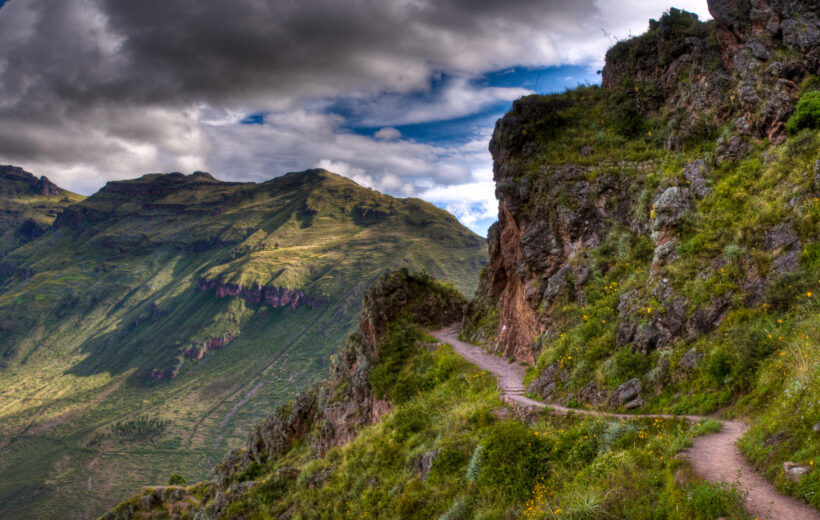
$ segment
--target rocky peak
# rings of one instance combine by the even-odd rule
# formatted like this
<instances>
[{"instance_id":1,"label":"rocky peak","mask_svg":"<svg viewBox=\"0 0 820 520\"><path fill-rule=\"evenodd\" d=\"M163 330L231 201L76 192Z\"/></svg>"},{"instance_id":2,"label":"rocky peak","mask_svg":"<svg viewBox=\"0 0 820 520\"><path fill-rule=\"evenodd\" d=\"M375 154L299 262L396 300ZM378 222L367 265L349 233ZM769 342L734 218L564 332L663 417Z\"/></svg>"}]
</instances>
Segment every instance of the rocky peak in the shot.
<instances>
[{"instance_id":1,"label":"rocky peak","mask_svg":"<svg viewBox=\"0 0 820 520\"><path fill-rule=\"evenodd\" d=\"M5 181L26 187L21 194L52 196L58 196L64 194L63 190L43 175L39 178L19 167L8 165L0 165L0 181Z\"/></svg>"},{"instance_id":2,"label":"rocky peak","mask_svg":"<svg viewBox=\"0 0 820 520\"><path fill-rule=\"evenodd\" d=\"M766 138L777 141L783 138L785 122L793 111L802 80L820 71L820 31L816 2L809 0L710 0L708 4L715 21L700 22L694 14L672 8L657 21L652 20L648 33L616 44L607 53L602 84L612 95L613 103L633 106L645 115L662 115L676 131L667 144L668 148L679 149L688 136L705 124L716 126L733 120L735 134L724 142L732 159L745 153L744 138Z\"/></svg>"},{"instance_id":3,"label":"rocky peak","mask_svg":"<svg viewBox=\"0 0 820 520\"><path fill-rule=\"evenodd\" d=\"M35 192L40 195L51 196L56 196L62 194L62 189L53 183L45 176L41 176L34 185Z\"/></svg>"}]
</instances>

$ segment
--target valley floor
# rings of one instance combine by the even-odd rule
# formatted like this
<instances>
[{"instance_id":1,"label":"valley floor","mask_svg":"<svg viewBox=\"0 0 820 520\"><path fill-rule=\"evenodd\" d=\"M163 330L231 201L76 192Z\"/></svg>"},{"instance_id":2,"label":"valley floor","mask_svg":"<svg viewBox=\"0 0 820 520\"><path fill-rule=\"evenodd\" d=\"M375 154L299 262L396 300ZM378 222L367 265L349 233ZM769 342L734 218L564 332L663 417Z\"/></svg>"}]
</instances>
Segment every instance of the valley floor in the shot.
<instances>
[{"instance_id":1,"label":"valley floor","mask_svg":"<svg viewBox=\"0 0 820 520\"><path fill-rule=\"evenodd\" d=\"M737 483L744 492L746 509L756 519L820 520L820 512L794 499L778 493L774 486L753 470L736 447L737 440L745 433L747 426L741 422L723 421L723 429L718 433L694 438L694 444L686 453L695 471L702 477L713 482ZM593 410L575 409L553 404L546 404L524 396L523 380L526 367L522 365L491 354L481 348L457 339L458 329L456 325L429 333L440 341L450 344L454 351L468 361L489 372L497 378L503 399L517 406L542 408L549 407L555 413L564 415L571 413L627 419L636 417L636 415L610 413ZM710 418L697 416L682 416L689 421L705 421ZM669 419L677 416L662 415L640 415L644 417Z\"/></svg>"}]
</instances>

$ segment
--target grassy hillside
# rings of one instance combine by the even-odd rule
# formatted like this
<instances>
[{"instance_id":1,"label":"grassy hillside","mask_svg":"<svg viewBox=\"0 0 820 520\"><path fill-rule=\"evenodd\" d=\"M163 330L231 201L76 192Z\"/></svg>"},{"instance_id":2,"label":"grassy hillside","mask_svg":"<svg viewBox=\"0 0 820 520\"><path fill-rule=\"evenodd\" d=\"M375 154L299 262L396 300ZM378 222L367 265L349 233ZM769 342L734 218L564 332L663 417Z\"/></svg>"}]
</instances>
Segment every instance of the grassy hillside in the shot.
<instances>
[{"instance_id":1,"label":"grassy hillside","mask_svg":"<svg viewBox=\"0 0 820 520\"><path fill-rule=\"evenodd\" d=\"M204 173L148 175L133 181L111 182L92 197L68 207L45 235L6 254L5 263L15 267L15 274L0 281L0 511L4 518L94 516L137 490L144 481L164 481L173 470L191 479L202 479L225 450L241 442L250 426L324 373L328 360L354 327L363 289L383 271L403 267L426 271L470 294L485 257L483 240L458 224L452 216L418 199L393 199L323 170L289 174L262 184L225 183Z\"/></svg>"},{"instance_id":2,"label":"grassy hillside","mask_svg":"<svg viewBox=\"0 0 820 520\"><path fill-rule=\"evenodd\" d=\"M740 507L741 492L729 486L713 486L699 481L675 455L696 436L714 429L714 424L689 425L677 420L639 419L631 421L586 417L562 417L506 406L498 397L496 378L472 365L423 331L446 323L447 307L461 308L459 298L433 281L399 272L377 283L364 302L359 333L352 335L328 379L315 389L278 410L248 438L247 449L231 452L216 469L214 481L185 487L150 486L106 515L104 519L167 518L171 509L182 518L309 519L345 518L388 519L595 519L599 518L666 519L746 518ZM329 428L338 408L364 410L371 406L373 394L391 409L378 423L359 428L351 442L326 445L320 441L339 429ZM368 364L365 378L357 378L357 365ZM377 311L389 305L392 313L382 317Z\"/></svg>"},{"instance_id":3,"label":"grassy hillside","mask_svg":"<svg viewBox=\"0 0 820 520\"><path fill-rule=\"evenodd\" d=\"M80 201L84 197L59 188L43 176L39 179L20 168L9 166L0 166L0 263L5 254L16 247L41 236L50 226L67 205Z\"/></svg>"}]
</instances>

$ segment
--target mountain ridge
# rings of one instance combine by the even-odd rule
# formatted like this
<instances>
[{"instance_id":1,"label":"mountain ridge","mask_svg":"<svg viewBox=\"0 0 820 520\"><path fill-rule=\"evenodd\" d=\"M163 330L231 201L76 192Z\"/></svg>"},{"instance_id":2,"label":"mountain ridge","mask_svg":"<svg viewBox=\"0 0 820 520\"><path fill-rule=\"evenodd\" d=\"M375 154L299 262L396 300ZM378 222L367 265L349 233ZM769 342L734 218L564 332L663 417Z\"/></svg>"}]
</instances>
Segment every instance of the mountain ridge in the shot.
<instances>
[{"instance_id":1,"label":"mountain ridge","mask_svg":"<svg viewBox=\"0 0 820 520\"><path fill-rule=\"evenodd\" d=\"M49 508L67 508L82 516L102 511L114 495L124 496L152 467L138 465L144 455L156 464L204 476L209 460L240 441L245 429L265 416L263 407L278 404L315 379L354 326L363 288L387 269L426 269L472 292L476 274L485 261L484 242L444 211L421 201L394 199L324 170L293 173L261 183L224 183L207 174L149 174L130 181L112 181L92 196L66 206L42 235L7 252L0 275L0 370L3 382L0 479L0 510L5 517L26 514L26 501L47 517ZM69 495L88 484L86 474L93 480L91 500L74 503ZM35 466L20 483L13 468L21 460L36 460ZM69 473L62 471L59 460L73 460ZM134 438L123 437L130 427L143 433Z\"/></svg>"}]
</instances>

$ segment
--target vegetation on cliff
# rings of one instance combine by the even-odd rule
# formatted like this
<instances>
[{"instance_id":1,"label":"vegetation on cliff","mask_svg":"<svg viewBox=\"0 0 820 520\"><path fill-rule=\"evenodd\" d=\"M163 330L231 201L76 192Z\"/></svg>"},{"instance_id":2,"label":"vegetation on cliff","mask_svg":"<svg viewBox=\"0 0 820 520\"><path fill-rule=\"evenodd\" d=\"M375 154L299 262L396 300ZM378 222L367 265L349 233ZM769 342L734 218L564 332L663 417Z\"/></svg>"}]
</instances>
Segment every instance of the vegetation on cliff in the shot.
<instances>
[{"instance_id":1,"label":"vegetation on cliff","mask_svg":"<svg viewBox=\"0 0 820 520\"><path fill-rule=\"evenodd\" d=\"M560 95L525 97L498 123L491 143L500 207L499 222L489 235L491 263L486 269L465 335L509 356L537 363L529 378L532 395L576 406L704 414L721 410L729 416L753 418L753 426L741 445L748 455L782 489L820 508L818 475L810 469L818 462L820 345L818 312L820 220L820 136L813 116L818 90L818 35L815 28L796 33L794 23L815 24L814 4L757 2L749 15L733 2L709 2L716 21L701 23L688 13L673 10L651 25L649 33L618 44L608 53L602 87L584 87ZM805 476L795 476L794 465L810 470Z\"/></svg>"},{"instance_id":2,"label":"vegetation on cliff","mask_svg":"<svg viewBox=\"0 0 820 520\"><path fill-rule=\"evenodd\" d=\"M83 197L58 187L45 177L38 178L18 167L0 165L0 262L6 253L19 246L43 235L66 206L81 201ZM12 266L0 264L0 279L15 274Z\"/></svg>"}]
</instances>

